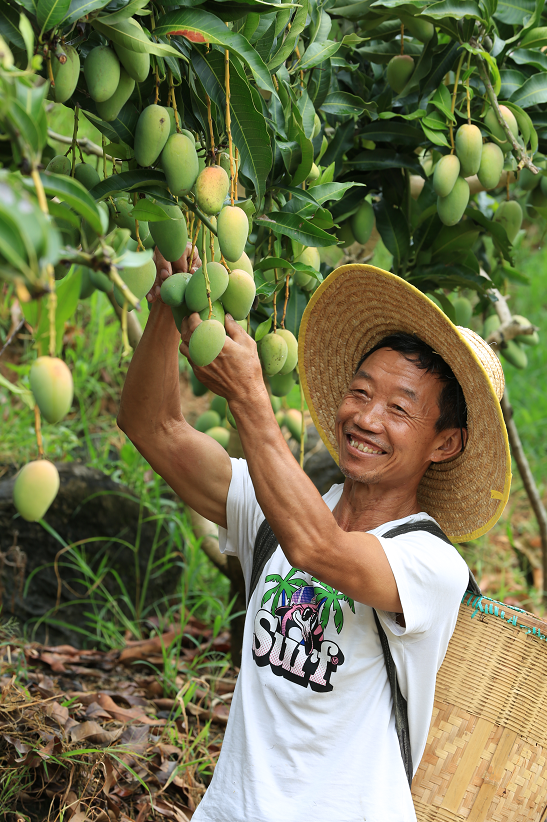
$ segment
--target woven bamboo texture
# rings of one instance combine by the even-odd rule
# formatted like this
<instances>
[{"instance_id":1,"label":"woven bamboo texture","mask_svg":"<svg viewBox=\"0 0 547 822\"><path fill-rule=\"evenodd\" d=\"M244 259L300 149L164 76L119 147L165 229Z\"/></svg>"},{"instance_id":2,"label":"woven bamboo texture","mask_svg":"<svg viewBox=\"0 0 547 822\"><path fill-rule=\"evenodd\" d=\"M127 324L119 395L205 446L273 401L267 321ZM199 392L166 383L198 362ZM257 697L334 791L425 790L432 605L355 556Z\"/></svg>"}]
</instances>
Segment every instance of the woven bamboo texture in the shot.
<instances>
[{"instance_id":1,"label":"woven bamboo texture","mask_svg":"<svg viewBox=\"0 0 547 822\"><path fill-rule=\"evenodd\" d=\"M434 708L426 749L413 781L412 791L418 822L546 822L547 811L547 624L531 614L491 600L468 595L461 606L455 631L437 678Z\"/></svg>"}]
</instances>

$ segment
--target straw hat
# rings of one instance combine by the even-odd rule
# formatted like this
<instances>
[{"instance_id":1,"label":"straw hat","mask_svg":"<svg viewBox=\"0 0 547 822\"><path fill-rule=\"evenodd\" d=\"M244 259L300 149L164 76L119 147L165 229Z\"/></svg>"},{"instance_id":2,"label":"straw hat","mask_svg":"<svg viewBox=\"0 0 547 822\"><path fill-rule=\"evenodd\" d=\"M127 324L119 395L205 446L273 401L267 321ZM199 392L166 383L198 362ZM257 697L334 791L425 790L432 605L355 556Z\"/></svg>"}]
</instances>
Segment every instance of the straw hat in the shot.
<instances>
[{"instance_id":1,"label":"straw hat","mask_svg":"<svg viewBox=\"0 0 547 822\"><path fill-rule=\"evenodd\" d=\"M399 277L370 265L354 264L340 267L331 273L313 294L302 318L299 336L299 371L304 394L315 425L332 456L338 461L335 421L337 410L362 356L384 337L397 331L413 333L437 351L452 369L462 388L468 408L468 440L464 451L449 461L431 464L418 487L418 500L421 507L435 519L453 542L461 542L475 538L487 532L499 518L508 500L511 478L511 463L508 438L499 401L504 392L504 376L499 359L483 339L469 329L454 326L443 312L420 291Z\"/></svg>"}]
</instances>

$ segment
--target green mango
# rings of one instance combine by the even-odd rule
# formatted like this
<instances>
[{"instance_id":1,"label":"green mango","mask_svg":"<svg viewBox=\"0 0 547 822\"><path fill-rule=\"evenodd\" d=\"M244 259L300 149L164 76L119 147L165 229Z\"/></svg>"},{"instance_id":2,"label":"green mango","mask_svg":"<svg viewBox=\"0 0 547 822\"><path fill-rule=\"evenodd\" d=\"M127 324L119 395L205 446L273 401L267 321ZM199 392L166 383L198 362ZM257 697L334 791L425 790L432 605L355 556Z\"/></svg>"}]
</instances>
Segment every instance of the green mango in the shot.
<instances>
[{"instance_id":1,"label":"green mango","mask_svg":"<svg viewBox=\"0 0 547 822\"><path fill-rule=\"evenodd\" d=\"M283 375L279 374L271 375L269 378L269 382L271 390L273 396L278 397L284 397L288 395L296 383L294 377L294 372Z\"/></svg>"},{"instance_id":2,"label":"green mango","mask_svg":"<svg viewBox=\"0 0 547 822\"><path fill-rule=\"evenodd\" d=\"M97 46L88 53L84 63L84 74L89 94L97 104L109 99L115 92L118 86L120 77L120 63L114 51L107 46Z\"/></svg>"},{"instance_id":3,"label":"green mango","mask_svg":"<svg viewBox=\"0 0 547 822\"><path fill-rule=\"evenodd\" d=\"M386 75L387 83L396 94L400 94L405 87L414 71L414 59L409 55L395 55L389 62L387 66Z\"/></svg>"},{"instance_id":4,"label":"green mango","mask_svg":"<svg viewBox=\"0 0 547 822\"><path fill-rule=\"evenodd\" d=\"M101 178L96 170L92 165L85 163L78 163L75 167L74 177L88 190L90 190L99 183Z\"/></svg>"},{"instance_id":5,"label":"green mango","mask_svg":"<svg viewBox=\"0 0 547 822\"><path fill-rule=\"evenodd\" d=\"M60 482L58 471L54 464L47 460L41 459L26 464L17 475L13 489L13 502L20 516L27 521L34 522L41 520L44 516L58 493Z\"/></svg>"},{"instance_id":6,"label":"green mango","mask_svg":"<svg viewBox=\"0 0 547 822\"><path fill-rule=\"evenodd\" d=\"M498 186L503 169L504 159L503 152L497 144L490 142L483 144L481 159L479 169L477 173L480 183L486 190L490 190Z\"/></svg>"},{"instance_id":7,"label":"green mango","mask_svg":"<svg viewBox=\"0 0 547 822\"><path fill-rule=\"evenodd\" d=\"M81 267L82 276L81 277L80 289L79 298L82 300L86 299L92 294L95 289L95 287L91 279L91 269L85 267Z\"/></svg>"},{"instance_id":8,"label":"green mango","mask_svg":"<svg viewBox=\"0 0 547 822\"><path fill-rule=\"evenodd\" d=\"M288 347L285 339L277 333L270 333L263 337L259 342L258 347L259 355L264 371L269 377L279 373L285 364L288 356Z\"/></svg>"},{"instance_id":9,"label":"green mango","mask_svg":"<svg viewBox=\"0 0 547 822\"><path fill-rule=\"evenodd\" d=\"M185 298L186 303L192 312L198 312L204 309L208 304L205 280L203 269L201 266L192 276L187 287ZM211 290L210 295L212 302L214 302L222 297L228 285L229 280L229 276L226 268L219 263L212 262L207 265L207 271Z\"/></svg>"},{"instance_id":10,"label":"green mango","mask_svg":"<svg viewBox=\"0 0 547 822\"><path fill-rule=\"evenodd\" d=\"M67 156L63 155L55 155L52 159L48 164L45 170L56 174L70 175L71 171L71 161Z\"/></svg>"},{"instance_id":11,"label":"green mango","mask_svg":"<svg viewBox=\"0 0 547 822\"><path fill-rule=\"evenodd\" d=\"M229 178L224 169L215 165L203 169L199 174L195 184L195 188L197 203L204 213L208 215L215 215L221 210L229 189Z\"/></svg>"},{"instance_id":12,"label":"green mango","mask_svg":"<svg viewBox=\"0 0 547 822\"><path fill-rule=\"evenodd\" d=\"M412 36L424 43L428 43L432 38L435 32L434 23L424 19L420 16L406 15L399 15L405 27Z\"/></svg>"},{"instance_id":13,"label":"green mango","mask_svg":"<svg viewBox=\"0 0 547 822\"><path fill-rule=\"evenodd\" d=\"M71 97L76 88L78 82L80 71L80 58L78 53L74 47L70 45L66 45L61 48L66 55L66 61L63 65L59 60L56 53L52 53L51 62L52 73L56 85L51 90L51 95L54 101L58 103L64 103Z\"/></svg>"},{"instance_id":14,"label":"green mango","mask_svg":"<svg viewBox=\"0 0 547 822\"><path fill-rule=\"evenodd\" d=\"M219 443L223 448L227 450L228 448L230 437L230 433L227 429L220 426L216 426L209 429L204 433L211 437Z\"/></svg>"},{"instance_id":15,"label":"green mango","mask_svg":"<svg viewBox=\"0 0 547 822\"><path fill-rule=\"evenodd\" d=\"M176 196L187 194L195 184L198 175L199 163L195 148L194 140L181 133L176 133L169 136L161 155L161 164L166 176L168 186L172 194Z\"/></svg>"},{"instance_id":16,"label":"green mango","mask_svg":"<svg viewBox=\"0 0 547 822\"><path fill-rule=\"evenodd\" d=\"M313 268L318 271L320 270L320 263L321 263L319 251L316 247L304 247L300 254L296 257L296 261L300 262Z\"/></svg>"},{"instance_id":17,"label":"green mango","mask_svg":"<svg viewBox=\"0 0 547 822\"><path fill-rule=\"evenodd\" d=\"M256 295L256 288L253 277L241 269L233 269L229 275L229 279L227 287L222 296L221 301L227 313L231 314L235 320L244 320L248 315L250 311Z\"/></svg>"},{"instance_id":18,"label":"green mango","mask_svg":"<svg viewBox=\"0 0 547 822\"><path fill-rule=\"evenodd\" d=\"M56 423L63 419L69 411L73 401L73 381L71 372L65 362L57 357L41 356L34 361L30 369L29 380L31 389L42 416L50 423Z\"/></svg>"},{"instance_id":19,"label":"green mango","mask_svg":"<svg viewBox=\"0 0 547 822\"><path fill-rule=\"evenodd\" d=\"M194 370L190 370L190 381L193 393L197 397L205 395L209 389L202 383L198 379L193 371Z\"/></svg>"},{"instance_id":20,"label":"green mango","mask_svg":"<svg viewBox=\"0 0 547 822\"><path fill-rule=\"evenodd\" d=\"M433 175L433 187L436 194L440 197L445 197L450 194L460 173L460 161L456 155L444 155L436 164Z\"/></svg>"},{"instance_id":21,"label":"green mango","mask_svg":"<svg viewBox=\"0 0 547 822\"><path fill-rule=\"evenodd\" d=\"M362 245L366 244L370 238L375 222L375 217L373 207L369 202L365 200L354 215L350 219L351 230L356 241Z\"/></svg>"},{"instance_id":22,"label":"green mango","mask_svg":"<svg viewBox=\"0 0 547 822\"><path fill-rule=\"evenodd\" d=\"M452 191L445 197L437 197L437 211L440 219L443 224L449 226L454 225L460 221L468 204L470 193L469 185L464 177L459 176L456 180Z\"/></svg>"},{"instance_id":23,"label":"green mango","mask_svg":"<svg viewBox=\"0 0 547 822\"><path fill-rule=\"evenodd\" d=\"M315 181L319 178L321 173L318 167L315 163L312 163L312 166L310 171L306 179L307 182L313 182Z\"/></svg>"},{"instance_id":24,"label":"green mango","mask_svg":"<svg viewBox=\"0 0 547 822\"><path fill-rule=\"evenodd\" d=\"M301 441L302 433L302 415L300 411L296 409L290 408L285 412L284 424L288 429L291 434L291 436L299 442ZM304 429L304 440L306 436L306 432Z\"/></svg>"},{"instance_id":25,"label":"green mango","mask_svg":"<svg viewBox=\"0 0 547 822\"><path fill-rule=\"evenodd\" d=\"M298 362L298 343L296 338L292 333L292 332L286 329L278 329L276 333L283 338L287 344L288 352L287 358L284 364L278 373L282 375L290 374L295 368Z\"/></svg>"},{"instance_id":26,"label":"green mango","mask_svg":"<svg viewBox=\"0 0 547 822\"><path fill-rule=\"evenodd\" d=\"M532 346L538 345L540 341L538 332L534 331L532 335L519 335L514 338L517 343ZM518 321L522 325L526 326L531 325L530 321L526 318L520 315L513 315L513 319Z\"/></svg>"},{"instance_id":27,"label":"green mango","mask_svg":"<svg viewBox=\"0 0 547 822\"><path fill-rule=\"evenodd\" d=\"M457 156L460 161L460 174L464 177L468 177L474 175L479 171L482 152L482 135L480 129L474 125L465 124L459 127L456 133L455 143Z\"/></svg>"},{"instance_id":28,"label":"green mango","mask_svg":"<svg viewBox=\"0 0 547 822\"><path fill-rule=\"evenodd\" d=\"M182 320L190 315L190 311L184 302L177 306L171 306L171 309L174 321L178 331L181 331Z\"/></svg>"},{"instance_id":29,"label":"green mango","mask_svg":"<svg viewBox=\"0 0 547 822\"><path fill-rule=\"evenodd\" d=\"M243 210L235 206L225 205L219 213L217 220L217 234L221 251L225 259L234 260L239 259L244 252L249 232L249 224L247 216Z\"/></svg>"},{"instance_id":30,"label":"green mango","mask_svg":"<svg viewBox=\"0 0 547 822\"><path fill-rule=\"evenodd\" d=\"M518 342L514 339L512 339L499 346L499 350L502 356L511 364L515 367L522 370L526 368L528 363L527 356L524 350L520 346Z\"/></svg>"},{"instance_id":31,"label":"green mango","mask_svg":"<svg viewBox=\"0 0 547 822\"><path fill-rule=\"evenodd\" d=\"M201 414L197 419L193 427L198 431L205 433L208 429L221 425L221 417L216 411L209 409L209 410Z\"/></svg>"},{"instance_id":32,"label":"green mango","mask_svg":"<svg viewBox=\"0 0 547 822\"><path fill-rule=\"evenodd\" d=\"M316 111L314 118L314 125L312 135L312 139L314 139L319 135L322 126L321 121L319 116Z\"/></svg>"},{"instance_id":33,"label":"green mango","mask_svg":"<svg viewBox=\"0 0 547 822\"><path fill-rule=\"evenodd\" d=\"M486 113L484 119L484 124L491 133L495 141L504 153L512 150L512 146L507 137L506 133L498 121L496 113L493 108L489 108ZM518 125L515 117L512 111L504 105L500 105L499 108L502 115L510 130L515 138L518 136Z\"/></svg>"},{"instance_id":34,"label":"green mango","mask_svg":"<svg viewBox=\"0 0 547 822\"><path fill-rule=\"evenodd\" d=\"M470 324L473 311L473 307L470 301L463 297L458 297L453 302L455 313L455 325L468 328Z\"/></svg>"},{"instance_id":35,"label":"green mango","mask_svg":"<svg viewBox=\"0 0 547 822\"><path fill-rule=\"evenodd\" d=\"M520 170L518 182L520 188L526 191L531 191L540 183L542 178L540 174L535 174L528 169L525 167Z\"/></svg>"},{"instance_id":36,"label":"green mango","mask_svg":"<svg viewBox=\"0 0 547 822\"><path fill-rule=\"evenodd\" d=\"M247 254L244 251L239 259L235 261L231 261L227 260L227 264L230 270L241 269L245 271L253 278L254 274L253 267L249 258Z\"/></svg>"},{"instance_id":37,"label":"green mango","mask_svg":"<svg viewBox=\"0 0 547 822\"><path fill-rule=\"evenodd\" d=\"M486 341L491 334L498 329L501 324L501 322L497 314L494 313L487 317L485 321L483 327L482 336Z\"/></svg>"},{"instance_id":38,"label":"green mango","mask_svg":"<svg viewBox=\"0 0 547 822\"><path fill-rule=\"evenodd\" d=\"M168 277L162 284L160 291L161 298L164 303L172 307L177 307L182 305L187 285L191 275L187 273L177 272Z\"/></svg>"},{"instance_id":39,"label":"green mango","mask_svg":"<svg viewBox=\"0 0 547 822\"><path fill-rule=\"evenodd\" d=\"M142 51L134 50L115 43L114 48L120 61L131 78L140 84L146 80L149 74L150 68L150 55L144 49L149 41L140 24L133 18L116 22L116 29L126 34L129 42L133 40L133 45L142 48Z\"/></svg>"},{"instance_id":40,"label":"green mango","mask_svg":"<svg viewBox=\"0 0 547 822\"><path fill-rule=\"evenodd\" d=\"M505 228L509 241L513 243L522 225L523 215L522 209L519 203L513 199L509 201L503 201L499 206L494 215L494 221L501 223Z\"/></svg>"},{"instance_id":41,"label":"green mango","mask_svg":"<svg viewBox=\"0 0 547 822\"><path fill-rule=\"evenodd\" d=\"M199 313L201 320L214 319L224 325L225 315L225 311L223 305L220 300L216 300L218 301L212 302L212 313L210 318L209 315L209 307L208 305Z\"/></svg>"},{"instance_id":42,"label":"green mango","mask_svg":"<svg viewBox=\"0 0 547 822\"><path fill-rule=\"evenodd\" d=\"M164 107L156 104L152 104L146 107L140 114L135 131L134 147L135 151L135 158L140 166L147 167L153 165L160 155L169 137L170 122L168 113Z\"/></svg>"},{"instance_id":43,"label":"green mango","mask_svg":"<svg viewBox=\"0 0 547 822\"><path fill-rule=\"evenodd\" d=\"M129 99L135 87L135 80L121 67L119 83L113 95L105 101L97 103L97 113L102 120L109 122L114 121L125 104Z\"/></svg>"},{"instance_id":44,"label":"green mango","mask_svg":"<svg viewBox=\"0 0 547 822\"><path fill-rule=\"evenodd\" d=\"M202 322L193 332L190 338L189 347L189 354L190 358L194 364L200 367L204 367L208 365L218 356L222 349L226 338L226 333L223 325L216 320L210 319Z\"/></svg>"},{"instance_id":45,"label":"green mango","mask_svg":"<svg viewBox=\"0 0 547 822\"><path fill-rule=\"evenodd\" d=\"M356 239L353 233L350 220L345 221L337 231L338 243L341 247L346 248L352 245L356 240Z\"/></svg>"},{"instance_id":46,"label":"green mango","mask_svg":"<svg viewBox=\"0 0 547 822\"><path fill-rule=\"evenodd\" d=\"M165 220L158 221L154 221L149 224L149 229L153 239L159 250L166 260L173 262L180 259L186 248L188 241L188 235L186 221L182 212L178 206L164 206L170 218Z\"/></svg>"},{"instance_id":47,"label":"green mango","mask_svg":"<svg viewBox=\"0 0 547 822\"><path fill-rule=\"evenodd\" d=\"M226 417L227 403L226 399L222 397L217 395L213 395L210 404L210 409L216 412L219 416L220 420L224 419Z\"/></svg>"},{"instance_id":48,"label":"green mango","mask_svg":"<svg viewBox=\"0 0 547 822\"><path fill-rule=\"evenodd\" d=\"M109 277L104 272L91 270L90 275L91 282L92 282L96 289L105 293L112 293L114 287L112 282Z\"/></svg>"},{"instance_id":49,"label":"green mango","mask_svg":"<svg viewBox=\"0 0 547 822\"><path fill-rule=\"evenodd\" d=\"M282 404L281 399L271 394L270 399L273 411L277 414L282 408Z\"/></svg>"},{"instance_id":50,"label":"green mango","mask_svg":"<svg viewBox=\"0 0 547 822\"><path fill-rule=\"evenodd\" d=\"M153 259L149 259L140 266L136 267L121 269L119 271L121 278L136 298L140 301L147 295L155 281L156 277L156 267ZM119 305L123 306L124 302L124 295L116 288L114 292Z\"/></svg>"}]
</instances>

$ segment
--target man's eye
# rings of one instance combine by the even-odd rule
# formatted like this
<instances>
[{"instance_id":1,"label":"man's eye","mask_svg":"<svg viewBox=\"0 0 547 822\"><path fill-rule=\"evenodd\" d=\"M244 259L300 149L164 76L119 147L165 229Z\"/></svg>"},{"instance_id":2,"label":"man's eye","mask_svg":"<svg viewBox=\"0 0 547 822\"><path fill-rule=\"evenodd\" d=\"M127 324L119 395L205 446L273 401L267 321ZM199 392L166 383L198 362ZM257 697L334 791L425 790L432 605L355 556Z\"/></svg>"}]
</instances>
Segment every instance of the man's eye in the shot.
<instances>
[{"instance_id":1,"label":"man's eye","mask_svg":"<svg viewBox=\"0 0 547 822\"><path fill-rule=\"evenodd\" d=\"M406 414L406 410L403 408L397 405L394 405L395 410Z\"/></svg>"}]
</instances>

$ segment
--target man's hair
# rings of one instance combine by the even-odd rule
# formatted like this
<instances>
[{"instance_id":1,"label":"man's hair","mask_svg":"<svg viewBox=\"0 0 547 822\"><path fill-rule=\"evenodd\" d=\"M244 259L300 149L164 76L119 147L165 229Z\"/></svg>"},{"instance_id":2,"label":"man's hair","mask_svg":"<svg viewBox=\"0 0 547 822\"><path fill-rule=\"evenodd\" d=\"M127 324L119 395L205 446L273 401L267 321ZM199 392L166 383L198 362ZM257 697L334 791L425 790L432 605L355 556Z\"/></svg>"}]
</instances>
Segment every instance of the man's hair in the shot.
<instances>
[{"instance_id":1,"label":"man's hair","mask_svg":"<svg viewBox=\"0 0 547 822\"><path fill-rule=\"evenodd\" d=\"M440 413L435 425L435 431L439 433L450 428L467 428L467 407L462 389L451 368L437 352L415 335L404 332L397 332L383 338L372 348L364 354L358 364L356 372L368 357L379 349L388 348L400 353L408 360L427 373L434 374L441 382L445 383L439 395L438 402Z\"/></svg>"}]
</instances>

